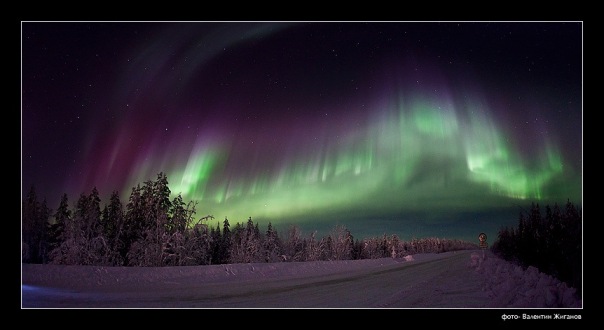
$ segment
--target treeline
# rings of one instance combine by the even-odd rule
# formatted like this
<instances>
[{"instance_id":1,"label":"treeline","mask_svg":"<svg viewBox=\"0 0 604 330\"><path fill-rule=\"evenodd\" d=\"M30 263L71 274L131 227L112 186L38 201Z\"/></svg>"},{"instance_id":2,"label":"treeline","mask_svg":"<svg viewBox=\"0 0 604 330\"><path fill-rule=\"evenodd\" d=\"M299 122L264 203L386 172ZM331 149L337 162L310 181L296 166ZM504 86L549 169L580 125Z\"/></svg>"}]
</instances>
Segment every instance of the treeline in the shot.
<instances>
[{"instance_id":1,"label":"treeline","mask_svg":"<svg viewBox=\"0 0 604 330\"><path fill-rule=\"evenodd\" d=\"M580 209L568 200L563 210L556 203L552 208L548 204L545 208L545 215L542 215L539 205L532 202L530 210L520 214L517 228L506 228L501 229L492 247L493 252L507 260L512 261L525 267L534 266L544 273L551 275L573 287L580 293L582 281L582 217Z\"/></svg>"},{"instance_id":2,"label":"treeline","mask_svg":"<svg viewBox=\"0 0 604 330\"><path fill-rule=\"evenodd\" d=\"M196 202L185 203L180 195L171 200L167 177L160 172L155 181L148 181L132 189L128 202L124 207L117 192L113 192L108 203L102 209L98 191L95 187L89 195L81 194L72 209L69 205L68 196L64 194L56 211L52 212L47 206L45 200L39 203L33 186L23 202L22 209L22 263L45 263L73 265L132 266L167 266L202 265L232 263L343 260L390 257L395 258L417 253L440 252L477 248L476 244L458 240L427 238L402 241L395 235L367 238L360 240L354 238L348 229L341 225L336 225L326 237L317 238L315 232L303 237L300 228L292 224L284 235L278 233L269 221L266 230L261 230L251 217L244 223L237 223L232 226L227 218L215 226L209 226L204 221L214 217L208 216L195 220Z\"/></svg>"}]
</instances>

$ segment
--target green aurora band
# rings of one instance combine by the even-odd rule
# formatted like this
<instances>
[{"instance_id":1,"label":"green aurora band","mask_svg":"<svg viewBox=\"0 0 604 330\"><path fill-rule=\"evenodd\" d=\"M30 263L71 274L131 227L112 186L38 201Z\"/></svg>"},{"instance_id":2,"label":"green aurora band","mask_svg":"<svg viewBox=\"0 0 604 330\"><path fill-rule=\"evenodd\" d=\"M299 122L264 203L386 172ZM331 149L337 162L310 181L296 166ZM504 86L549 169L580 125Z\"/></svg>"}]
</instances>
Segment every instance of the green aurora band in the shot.
<instances>
[{"instance_id":1,"label":"green aurora band","mask_svg":"<svg viewBox=\"0 0 604 330\"><path fill-rule=\"evenodd\" d=\"M165 168L173 195L181 194L185 200L198 200L198 213L215 215L218 219L226 217L240 222L249 217L277 222L286 218L305 216L319 216L327 212L334 214L352 212L360 216L368 217L392 212L393 206L396 212L426 210L445 213L449 210L464 211L510 205L510 200L525 201L560 200L579 195L580 187L560 182L566 173L561 154L551 141L540 141L541 151L529 159L523 158L510 141L488 116L488 109L482 104L465 106L463 114L448 102L440 102L424 99L406 103L400 97L398 101L383 105L378 114L365 127L349 131L338 139L326 137L320 147L294 146L296 152L285 157L256 151L256 157L273 157L270 165L252 162L235 171L229 154L235 149L223 140L217 144L201 136L190 150L173 148L156 169L148 161L136 167L140 171L133 177L132 186L155 177L158 169ZM181 165L180 159L187 159L185 164Z\"/></svg>"}]
</instances>

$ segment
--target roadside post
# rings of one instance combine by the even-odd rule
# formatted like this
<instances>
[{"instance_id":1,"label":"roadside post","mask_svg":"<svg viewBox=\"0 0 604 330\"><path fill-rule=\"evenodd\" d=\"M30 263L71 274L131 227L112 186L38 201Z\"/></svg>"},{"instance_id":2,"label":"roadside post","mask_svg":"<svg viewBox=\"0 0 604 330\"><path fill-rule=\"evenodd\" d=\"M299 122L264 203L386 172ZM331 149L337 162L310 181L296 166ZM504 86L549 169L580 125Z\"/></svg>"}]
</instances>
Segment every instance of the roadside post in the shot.
<instances>
[{"instance_id":1,"label":"roadside post","mask_svg":"<svg viewBox=\"0 0 604 330\"><path fill-rule=\"evenodd\" d=\"M480 233L478 237L479 239L479 246L482 250L482 258L484 261L485 257L485 250L486 250L488 246L487 239L487 235L484 233Z\"/></svg>"}]
</instances>

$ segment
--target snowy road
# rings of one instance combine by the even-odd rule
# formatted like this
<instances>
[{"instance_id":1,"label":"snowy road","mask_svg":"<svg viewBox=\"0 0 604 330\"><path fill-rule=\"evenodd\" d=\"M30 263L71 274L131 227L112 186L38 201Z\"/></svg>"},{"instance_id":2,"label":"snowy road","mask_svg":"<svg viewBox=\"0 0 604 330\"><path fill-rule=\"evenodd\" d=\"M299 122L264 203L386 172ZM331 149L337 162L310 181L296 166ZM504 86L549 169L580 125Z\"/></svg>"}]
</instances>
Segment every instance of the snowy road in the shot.
<instances>
[{"instance_id":1,"label":"snowy road","mask_svg":"<svg viewBox=\"0 0 604 330\"><path fill-rule=\"evenodd\" d=\"M417 308L486 307L490 299L482 287L483 278L469 264L472 251L459 251L439 254L422 254L413 256L414 260L396 259L380 259L353 261L259 264L221 265L193 267L173 267L136 269L122 267L116 268L38 265L23 265L22 307L27 308L200 308Z\"/></svg>"}]
</instances>

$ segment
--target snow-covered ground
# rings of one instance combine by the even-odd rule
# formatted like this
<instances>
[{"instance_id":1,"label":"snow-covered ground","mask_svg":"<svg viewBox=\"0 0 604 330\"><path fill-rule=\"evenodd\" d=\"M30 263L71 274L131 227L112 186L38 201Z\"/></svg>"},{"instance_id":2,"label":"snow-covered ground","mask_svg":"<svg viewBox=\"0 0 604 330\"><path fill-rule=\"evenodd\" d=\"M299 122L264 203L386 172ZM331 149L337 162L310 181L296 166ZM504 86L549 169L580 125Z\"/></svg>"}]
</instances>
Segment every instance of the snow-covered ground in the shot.
<instances>
[{"instance_id":1,"label":"snow-covered ground","mask_svg":"<svg viewBox=\"0 0 604 330\"><path fill-rule=\"evenodd\" d=\"M264 263L154 268L39 265L22 264L22 308L527 308L582 308L582 301L577 299L575 290L532 267L525 270L487 253L483 261L483 251L455 251L438 254L421 254L395 259L391 258L339 261Z\"/></svg>"}]
</instances>

